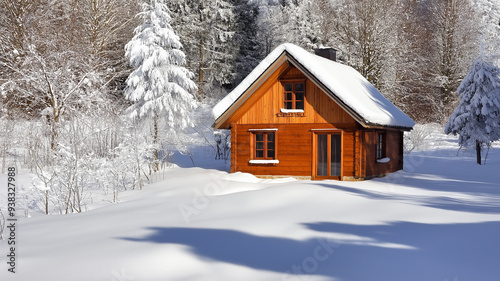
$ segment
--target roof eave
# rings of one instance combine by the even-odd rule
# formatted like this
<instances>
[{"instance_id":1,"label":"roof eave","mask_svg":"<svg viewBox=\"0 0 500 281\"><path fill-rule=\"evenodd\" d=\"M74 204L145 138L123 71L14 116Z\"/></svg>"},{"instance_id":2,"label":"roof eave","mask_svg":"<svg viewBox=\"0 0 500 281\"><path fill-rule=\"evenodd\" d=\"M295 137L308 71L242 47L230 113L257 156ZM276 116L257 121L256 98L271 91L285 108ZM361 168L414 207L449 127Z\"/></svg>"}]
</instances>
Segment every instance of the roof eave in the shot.
<instances>
[{"instance_id":1,"label":"roof eave","mask_svg":"<svg viewBox=\"0 0 500 281\"><path fill-rule=\"evenodd\" d=\"M281 65L281 61L285 56L286 51L283 51L269 66L265 71L263 71L261 75L251 83L233 103L215 120L214 125L215 129L229 129L229 123L224 126L231 114L234 113L241 104L248 99L255 90L259 88L259 87L266 79L272 72L271 70L280 65Z\"/></svg>"},{"instance_id":2,"label":"roof eave","mask_svg":"<svg viewBox=\"0 0 500 281\"><path fill-rule=\"evenodd\" d=\"M406 131L410 131L414 128L412 127L403 126L387 125L374 124L370 124L362 127L369 129L374 129L391 130Z\"/></svg>"}]
</instances>

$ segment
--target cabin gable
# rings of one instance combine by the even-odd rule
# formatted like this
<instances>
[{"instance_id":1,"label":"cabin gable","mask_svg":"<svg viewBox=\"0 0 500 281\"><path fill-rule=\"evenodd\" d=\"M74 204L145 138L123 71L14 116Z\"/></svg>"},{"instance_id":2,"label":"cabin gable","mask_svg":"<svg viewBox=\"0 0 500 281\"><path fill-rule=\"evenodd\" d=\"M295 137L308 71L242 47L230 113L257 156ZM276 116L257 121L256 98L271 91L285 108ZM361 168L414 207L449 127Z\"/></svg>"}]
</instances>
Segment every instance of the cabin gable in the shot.
<instances>
[{"instance_id":1,"label":"cabin gable","mask_svg":"<svg viewBox=\"0 0 500 281\"><path fill-rule=\"evenodd\" d=\"M356 121L312 81L305 76L300 70L288 64L286 67L280 66L273 75L254 92L254 98L246 100L230 119L229 123L244 124L333 124L342 127L348 126L352 127L356 125ZM305 87L304 92L304 103L302 111L294 109L290 110L286 109L285 100L287 98L285 94L285 84L291 85L296 85L293 83L304 83Z\"/></svg>"}]
</instances>

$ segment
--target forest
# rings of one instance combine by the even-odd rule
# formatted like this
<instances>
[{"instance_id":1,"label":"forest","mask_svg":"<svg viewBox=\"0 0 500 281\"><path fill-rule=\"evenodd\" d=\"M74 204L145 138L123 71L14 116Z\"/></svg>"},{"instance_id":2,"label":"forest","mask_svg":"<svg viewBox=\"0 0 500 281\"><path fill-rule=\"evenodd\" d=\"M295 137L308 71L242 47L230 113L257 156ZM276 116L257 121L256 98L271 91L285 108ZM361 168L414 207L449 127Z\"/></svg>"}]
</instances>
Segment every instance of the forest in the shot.
<instances>
[{"instance_id":1,"label":"forest","mask_svg":"<svg viewBox=\"0 0 500 281\"><path fill-rule=\"evenodd\" d=\"M181 0L165 0L171 19L170 25L179 38L185 58L185 67L191 74L194 85L189 91L197 105L192 111L192 123L187 130L176 130L175 126L167 126L169 121L154 116L155 122L148 122L147 118L131 118L127 111L133 103L124 94L128 77L134 70L126 55L126 47L142 23L143 1L115 0L0 0L0 151L2 173L12 164L33 172L33 190L39 194L38 208L46 213L68 213L84 211L86 202L92 200L92 193L97 191L111 194L115 202L121 190L139 188L154 180L155 172L163 168L175 151L190 155L192 146L205 145L215 157L226 158L228 132L213 132L211 108L229 92L274 48L285 42L293 43L309 50L323 46L336 48L340 62L354 67L373 84L393 103L419 123L445 123L458 104L457 89L481 49L495 56L500 46L500 8L496 0Z\"/></svg>"}]
</instances>

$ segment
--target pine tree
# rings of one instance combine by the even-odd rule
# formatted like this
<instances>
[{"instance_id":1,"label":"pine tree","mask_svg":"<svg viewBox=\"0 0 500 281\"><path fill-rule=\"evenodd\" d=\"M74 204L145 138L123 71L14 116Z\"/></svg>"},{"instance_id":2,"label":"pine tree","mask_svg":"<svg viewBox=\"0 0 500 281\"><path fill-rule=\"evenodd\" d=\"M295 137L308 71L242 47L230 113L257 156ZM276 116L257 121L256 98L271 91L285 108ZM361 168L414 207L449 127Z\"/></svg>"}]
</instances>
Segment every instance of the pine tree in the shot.
<instances>
[{"instance_id":1,"label":"pine tree","mask_svg":"<svg viewBox=\"0 0 500 281\"><path fill-rule=\"evenodd\" d=\"M153 141L156 146L159 142L159 130L158 126L160 116L164 116L168 129L183 129L192 124L188 114L196 107L196 103L190 91L194 91L197 87L192 80L193 74L184 67L185 58L179 38L175 33L170 24L171 20L167 6L160 0L151 0L150 3L143 3L143 11L139 14L143 20L143 24L135 29L135 35L125 48L127 58L135 69L129 76L126 82L125 97L134 103L129 109L131 118L153 118ZM156 168L158 168L158 151L155 151Z\"/></svg>"},{"instance_id":2,"label":"pine tree","mask_svg":"<svg viewBox=\"0 0 500 281\"><path fill-rule=\"evenodd\" d=\"M235 76L233 64L238 52L238 49L234 38L236 21L236 15L234 12L233 0L229 1L225 0L172 0L167 3L175 17L172 24L180 36L182 37L181 41L185 47L185 52L189 61L187 68L194 72L198 89L197 98L199 101L203 101L207 98L219 98L217 92L217 88L226 87L231 85Z\"/></svg>"},{"instance_id":3,"label":"pine tree","mask_svg":"<svg viewBox=\"0 0 500 281\"><path fill-rule=\"evenodd\" d=\"M259 63L265 56L263 48L264 43L260 41L257 35L258 31L257 21L259 13L258 6L254 4L249 4L248 1L242 0L237 0L234 7L238 24L235 31L233 43L237 46L238 52L237 56L234 59L234 67L236 75L232 84L233 87L238 85Z\"/></svg>"},{"instance_id":4,"label":"pine tree","mask_svg":"<svg viewBox=\"0 0 500 281\"><path fill-rule=\"evenodd\" d=\"M480 56L473 64L471 70L459 86L458 91L460 99L460 103L451 116L445 128L445 133L455 135L459 134L459 145L466 147L475 147L477 152L477 163L481 165L481 149L484 145L488 146L493 142L500 139L500 68L495 66L488 60L484 56Z\"/></svg>"}]
</instances>

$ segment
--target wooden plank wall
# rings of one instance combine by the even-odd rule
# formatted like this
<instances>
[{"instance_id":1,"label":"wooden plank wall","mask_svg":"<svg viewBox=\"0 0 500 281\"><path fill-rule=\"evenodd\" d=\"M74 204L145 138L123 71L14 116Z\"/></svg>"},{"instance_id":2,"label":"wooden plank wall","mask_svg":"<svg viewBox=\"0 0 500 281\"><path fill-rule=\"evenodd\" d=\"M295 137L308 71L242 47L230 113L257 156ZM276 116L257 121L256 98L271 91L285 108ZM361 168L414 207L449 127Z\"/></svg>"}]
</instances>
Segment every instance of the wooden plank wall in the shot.
<instances>
[{"instance_id":1,"label":"wooden plank wall","mask_svg":"<svg viewBox=\"0 0 500 281\"><path fill-rule=\"evenodd\" d=\"M364 134L364 144L366 167L365 177L381 176L393 172L397 171L403 168L402 154L402 150L401 146L403 134L399 131L389 130L366 130ZM386 133L386 157L390 158L389 163L378 163L376 157L376 152L377 132L382 132L382 131Z\"/></svg>"},{"instance_id":2,"label":"wooden plank wall","mask_svg":"<svg viewBox=\"0 0 500 281\"><path fill-rule=\"evenodd\" d=\"M238 141L237 146L233 151L237 154L235 161L235 171L246 172L256 175L277 175L300 176L312 176L312 164L313 150L312 140L313 133L312 129L336 129L338 128L330 124L269 124L264 126L260 125L237 125L236 133ZM251 153L251 133L248 129L278 129L277 134L277 160L280 160L279 164L249 164ZM352 127L343 132L343 176L354 177L354 150L355 131Z\"/></svg>"},{"instance_id":3,"label":"wooden plank wall","mask_svg":"<svg viewBox=\"0 0 500 281\"><path fill-rule=\"evenodd\" d=\"M355 153L356 141L355 137L356 131L344 131L342 135L342 163L343 161L342 170L342 177L355 177L355 159L356 155Z\"/></svg>"},{"instance_id":4,"label":"wooden plank wall","mask_svg":"<svg viewBox=\"0 0 500 281\"><path fill-rule=\"evenodd\" d=\"M336 129L334 125L326 124L271 124L266 126L256 125L236 125L234 130L238 143L232 144L232 172L246 172L259 175L313 176L313 129ZM403 169L402 152L402 132L386 130L386 156L391 159L388 163L377 163L376 158L376 135L380 130L359 130L347 127L342 133L342 176L350 178L370 178L376 176L381 176ZM281 163L273 165L249 164L251 153L251 133L248 129L272 129L277 129L277 158Z\"/></svg>"},{"instance_id":5,"label":"wooden plank wall","mask_svg":"<svg viewBox=\"0 0 500 281\"><path fill-rule=\"evenodd\" d=\"M259 97L255 100L249 100L240 108L232 121L241 124L297 124L320 123L330 123L334 124L341 123L345 123L356 124L355 120L322 91L310 80L306 80L306 87L304 111L304 116L279 116L280 110L283 106L283 88L278 78L283 79L296 79L301 77L305 79L305 76L301 76L296 73L297 69L293 68L285 76L277 77L272 77L276 79L270 85L266 84L255 92L254 95Z\"/></svg>"},{"instance_id":6,"label":"wooden plank wall","mask_svg":"<svg viewBox=\"0 0 500 281\"><path fill-rule=\"evenodd\" d=\"M363 130L357 130L355 133L354 151L355 155L354 164L354 173L355 177L359 178L363 178L365 175L365 169L364 158L363 153L364 155L363 145L362 140L363 142Z\"/></svg>"},{"instance_id":7,"label":"wooden plank wall","mask_svg":"<svg viewBox=\"0 0 500 281\"><path fill-rule=\"evenodd\" d=\"M237 153L238 155L237 148L238 137L237 130L237 124L233 123L231 125L231 138L230 140L231 142L231 146L230 150L231 154L230 158L231 156L230 162L231 160L231 165L230 172L233 173L237 171L237 165L236 167L237 161Z\"/></svg>"}]
</instances>

